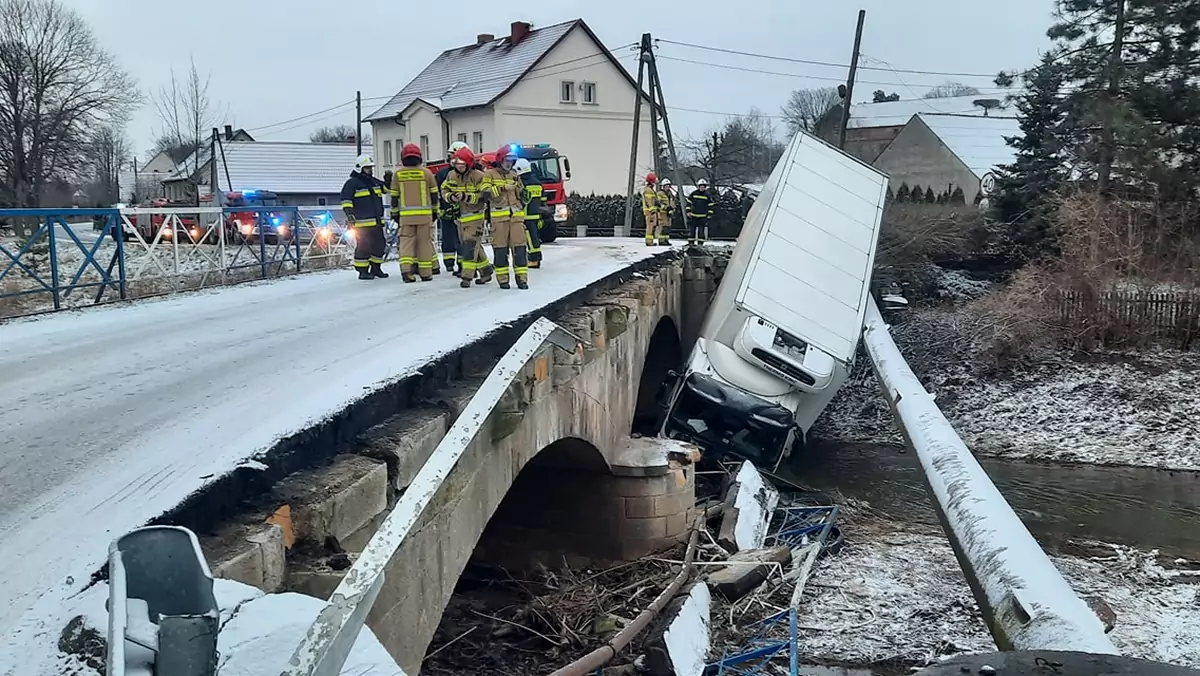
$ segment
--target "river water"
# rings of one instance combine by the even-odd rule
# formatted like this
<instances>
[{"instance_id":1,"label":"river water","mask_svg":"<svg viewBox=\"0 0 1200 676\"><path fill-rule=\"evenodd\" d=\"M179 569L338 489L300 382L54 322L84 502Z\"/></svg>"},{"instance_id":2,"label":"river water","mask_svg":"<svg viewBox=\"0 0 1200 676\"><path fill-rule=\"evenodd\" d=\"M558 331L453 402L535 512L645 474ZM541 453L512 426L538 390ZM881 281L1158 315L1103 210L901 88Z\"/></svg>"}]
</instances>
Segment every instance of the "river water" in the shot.
<instances>
[{"instance_id":1,"label":"river water","mask_svg":"<svg viewBox=\"0 0 1200 676\"><path fill-rule=\"evenodd\" d=\"M1071 551L1070 541L1098 541L1159 550L1165 555L1200 561L1200 473L1139 468L1074 465L1069 466L983 458L980 463L1037 540L1049 551ZM896 520L938 525L916 456L895 446L814 443L782 473L786 478L821 491L838 490L844 495L869 502L873 508Z\"/></svg>"}]
</instances>

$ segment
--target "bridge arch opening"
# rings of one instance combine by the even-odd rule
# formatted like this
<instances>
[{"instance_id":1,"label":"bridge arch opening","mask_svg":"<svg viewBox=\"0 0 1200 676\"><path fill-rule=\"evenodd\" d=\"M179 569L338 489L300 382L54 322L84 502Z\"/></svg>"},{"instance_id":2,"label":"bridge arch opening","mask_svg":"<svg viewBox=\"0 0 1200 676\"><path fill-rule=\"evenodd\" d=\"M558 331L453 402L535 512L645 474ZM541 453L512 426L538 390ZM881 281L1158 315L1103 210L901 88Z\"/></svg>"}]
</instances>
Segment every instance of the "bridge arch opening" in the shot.
<instances>
[{"instance_id":1,"label":"bridge arch opening","mask_svg":"<svg viewBox=\"0 0 1200 676\"><path fill-rule=\"evenodd\" d=\"M664 412L664 405L669 392L667 380L671 369L682 369L684 358L683 350L678 327L671 317L664 317L659 320L650 338L641 373L630 433L646 436L653 436L658 434Z\"/></svg>"}]
</instances>

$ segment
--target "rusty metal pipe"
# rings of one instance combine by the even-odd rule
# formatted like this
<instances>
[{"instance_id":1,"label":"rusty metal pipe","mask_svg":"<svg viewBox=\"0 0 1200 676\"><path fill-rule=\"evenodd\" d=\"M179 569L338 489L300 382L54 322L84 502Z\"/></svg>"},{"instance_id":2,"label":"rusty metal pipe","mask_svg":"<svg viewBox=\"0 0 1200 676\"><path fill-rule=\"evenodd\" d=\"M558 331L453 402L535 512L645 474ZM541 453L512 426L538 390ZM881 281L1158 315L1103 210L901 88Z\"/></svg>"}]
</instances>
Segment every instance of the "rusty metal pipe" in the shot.
<instances>
[{"instance_id":1,"label":"rusty metal pipe","mask_svg":"<svg viewBox=\"0 0 1200 676\"><path fill-rule=\"evenodd\" d=\"M615 656L632 642L677 594L694 572L693 562L697 551L699 532L704 523L705 517L702 512L693 523L688 546L679 572L666 589L657 596L652 603L605 645L591 652L579 659L553 672L550 676L586 676L610 662Z\"/></svg>"}]
</instances>

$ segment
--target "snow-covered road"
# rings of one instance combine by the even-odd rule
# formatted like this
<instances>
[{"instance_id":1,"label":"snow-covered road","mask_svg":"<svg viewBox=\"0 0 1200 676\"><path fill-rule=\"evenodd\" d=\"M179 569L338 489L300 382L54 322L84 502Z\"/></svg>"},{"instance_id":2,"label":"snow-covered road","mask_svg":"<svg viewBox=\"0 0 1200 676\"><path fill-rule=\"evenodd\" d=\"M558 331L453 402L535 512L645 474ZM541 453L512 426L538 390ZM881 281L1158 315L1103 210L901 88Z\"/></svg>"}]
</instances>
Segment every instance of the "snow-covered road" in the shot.
<instances>
[{"instance_id":1,"label":"snow-covered road","mask_svg":"<svg viewBox=\"0 0 1200 676\"><path fill-rule=\"evenodd\" d=\"M529 291L458 287L457 280L444 274L427 284L402 285L392 266L392 279L362 283L348 270L297 277L0 325L0 568L4 577L0 608L0 634L19 645L57 640L56 608L66 596L79 590L103 561L110 539L176 506L185 496L281 439L337 411L383 383L410 373L439 355L472 342L498 326L543 307L603 277L665 249L648 249L638 240L589 238L547 247L547 268L532 271ZM0 673L12 673L14 653L0 651Z\"/></svg>"}]
</instances>

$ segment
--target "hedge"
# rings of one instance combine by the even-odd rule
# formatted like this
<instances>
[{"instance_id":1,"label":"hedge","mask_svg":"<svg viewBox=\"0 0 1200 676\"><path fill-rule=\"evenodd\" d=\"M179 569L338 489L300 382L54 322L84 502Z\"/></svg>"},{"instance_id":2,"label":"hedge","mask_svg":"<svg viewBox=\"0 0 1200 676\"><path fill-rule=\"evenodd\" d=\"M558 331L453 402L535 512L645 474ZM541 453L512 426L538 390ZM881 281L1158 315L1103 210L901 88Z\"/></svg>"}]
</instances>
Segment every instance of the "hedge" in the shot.
<instances>
[{"instance_id":1,"label":"hedge","mask_svg":"<svg viewBox=\"0 0 1200 676\"><path fill-rule=\"evenodd\" d=\"M566 201L569 211L568 221L559 225L558 236L575 236L577 225L586 225L588 236L612 236L615 227L624 223L626 200L624 195L583 196L576 193L570 193ZM715 215L709 220L709 239L736 239L739 233L746 214L753 201L733 191L727 191L715 200ZM634 210L630 236L643 237L645 233L645 222L641 207L640 194L634 197ZM687 237L682 216L677 206L670 228L671 236L683 238Z\"/></svg>"}]
</instances>

